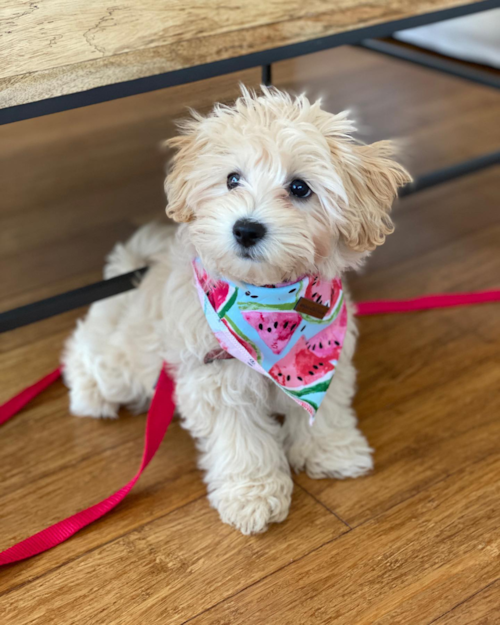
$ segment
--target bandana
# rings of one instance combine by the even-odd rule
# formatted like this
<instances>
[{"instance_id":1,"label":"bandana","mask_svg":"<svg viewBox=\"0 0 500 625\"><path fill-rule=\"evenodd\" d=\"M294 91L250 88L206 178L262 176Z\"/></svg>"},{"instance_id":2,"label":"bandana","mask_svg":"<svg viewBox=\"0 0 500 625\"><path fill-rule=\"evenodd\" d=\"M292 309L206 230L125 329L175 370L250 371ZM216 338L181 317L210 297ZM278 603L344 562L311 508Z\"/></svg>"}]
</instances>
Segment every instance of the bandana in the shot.
<instances>
[{"instance_id":1,"label":"bandana","mask_svg":"<svg viewBox=\"0 0 500 625\"><path fill-rule=\"evenodd\" d=\"M308 412L312 421L330 385L343 345L347 323L347 311L341 281L337 278L327 281L315 276L306 276L296 282L274 285L258 286L221 279L215 281L208 276L200 260L195 258L193 265L196 285L202 308L211 329L223 350L276 383L284 392Z\"/></svg>"}]
</instances>

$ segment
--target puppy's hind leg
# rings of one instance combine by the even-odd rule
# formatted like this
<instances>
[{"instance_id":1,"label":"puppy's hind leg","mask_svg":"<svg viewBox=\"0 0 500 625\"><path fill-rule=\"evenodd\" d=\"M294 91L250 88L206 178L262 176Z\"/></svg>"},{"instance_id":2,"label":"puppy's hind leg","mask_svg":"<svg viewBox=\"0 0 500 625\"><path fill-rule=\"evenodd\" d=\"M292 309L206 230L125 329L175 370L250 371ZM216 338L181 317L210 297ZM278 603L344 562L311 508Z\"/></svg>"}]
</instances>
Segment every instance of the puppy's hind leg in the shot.
<instances>
[{"instance_id":1,"label":"puppy's hind leg","mask_svg":"<svg viewBox=\"0 0 500 625\"><path fill-rule=\"evenodd\" d=\"M126 405L135 412L141 412L146 409L152 396L154 385L161 367L160 349L148 349L150 344L156 347L157 341L154 332L147 332L151 324L146 320L134 324L134 318L125 317L117 324L105 316L105 307L113 302L109 300L94 305L86 319L80 322L74 334L67 343L63 356L63 374L70 391L70 412L76 416L115 417L120 405Z\"/></svg>"},{"instance_id":2,"label":"puppy's hind leg","mask_svg":"<svg viewBox=\"0 0 500 625\"><path fill-rule=\"evenodd\" d=\"M152 268L144 280L150 285L147 290L142 288L101 301L92 305L85 319L79 322L76 330L67 343L62 357L64 377L70 389L70 411L77 416L115 417L120 404L131 404L137 409L145 408L152 393L152 387L161 366L158 343L154 326L154 314L159 315L159 302L161 297L162 275ZM167 249L173 232L172 228L153 223L140 228L127 243L116 245L108 257L104 272L106 278L129 272L149 264Z\"/></svg>"},{"instance_id":3,"label":"puppy's hind leg","mask_svg":"<svg viewBox=\"0 0 500 625\"><path fill-rule=\"evenodd\" d=\"M105 417L116 417L119 406L118 402L112 402L105 398L98 384L96 374L99 363L106 345L106 329L111 330L109 323L104 325L104 309L109 302L101 302L93 306L101 306L100 314L92 316L92 309L85 320L79 321L76 329L67 342L62 356L63 374L65 382L69 389L70 403L70 413L76 416Z\"/></svg>"}]
</instances>

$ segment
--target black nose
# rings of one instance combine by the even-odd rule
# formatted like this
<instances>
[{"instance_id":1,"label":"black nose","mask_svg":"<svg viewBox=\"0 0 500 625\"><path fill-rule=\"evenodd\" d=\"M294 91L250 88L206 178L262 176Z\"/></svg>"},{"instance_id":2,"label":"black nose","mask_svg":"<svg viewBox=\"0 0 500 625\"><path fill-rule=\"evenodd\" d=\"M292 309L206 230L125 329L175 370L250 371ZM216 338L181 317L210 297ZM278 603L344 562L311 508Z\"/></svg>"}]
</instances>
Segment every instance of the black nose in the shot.
<instances>
[{"instance_id":1,"label":"black nose","mask_svg":"<svg viewBox=\"0 0 500 625\"><path fill-rule=\"evenodd\" d=\"M264 225L258 222L247 219L240 219L233 225L233 234L237 242L241 245L246 248L250 247L254 245L266 235L266 229Z\"/></svg>"}]
</instances>

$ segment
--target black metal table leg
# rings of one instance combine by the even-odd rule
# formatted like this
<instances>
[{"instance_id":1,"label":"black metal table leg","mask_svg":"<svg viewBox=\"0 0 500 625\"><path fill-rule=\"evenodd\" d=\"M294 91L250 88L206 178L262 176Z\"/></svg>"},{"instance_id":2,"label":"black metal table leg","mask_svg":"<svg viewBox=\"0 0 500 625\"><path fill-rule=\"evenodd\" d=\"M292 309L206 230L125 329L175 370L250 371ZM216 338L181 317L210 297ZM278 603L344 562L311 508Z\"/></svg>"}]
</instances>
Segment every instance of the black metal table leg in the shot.
<instances>
[{"instance_id":1,"label":"black metal table leg","mask_svg":"<svg viewBox=\"0 0 500 625\"><path fill-rule=\"evenodd\" d=\"M262 66L262 78L261 83L266 86L268 86L272 85L272 66L271 64L267 64Z\"/></svg>"}]
</instances>

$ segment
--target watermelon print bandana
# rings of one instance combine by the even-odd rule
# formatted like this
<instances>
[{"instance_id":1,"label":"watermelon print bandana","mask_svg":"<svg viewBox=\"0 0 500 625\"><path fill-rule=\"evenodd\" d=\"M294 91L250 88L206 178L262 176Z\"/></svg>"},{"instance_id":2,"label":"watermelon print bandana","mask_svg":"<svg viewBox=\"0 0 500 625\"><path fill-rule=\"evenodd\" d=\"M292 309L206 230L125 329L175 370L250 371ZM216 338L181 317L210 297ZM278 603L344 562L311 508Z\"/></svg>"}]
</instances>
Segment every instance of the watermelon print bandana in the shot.
<instances>
[{"instance_id":1,"label":"watermelon print bandana","mask_svg":"<svg viewBox=\"0 0 500 625\"><path fill-rule=\"evenodd\" d=\"M308 412L312 422L331 382L343 345L347 324L347 309L340 279L325 281L315 276L307 276L294 283L258 287L243 283L236 284L224 279L214 281L207 274L199 259L194 259L193 264L196 285L202 308L211 329L223 350L260 373L271 379L289 396Z\"/></svg>"}]
</instances>

